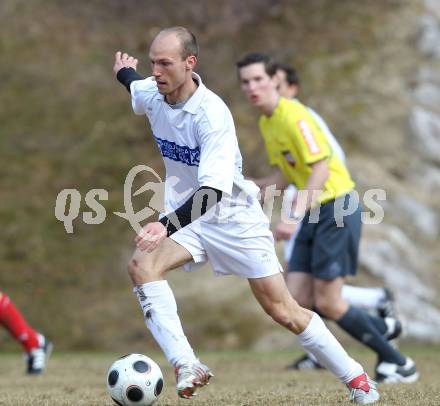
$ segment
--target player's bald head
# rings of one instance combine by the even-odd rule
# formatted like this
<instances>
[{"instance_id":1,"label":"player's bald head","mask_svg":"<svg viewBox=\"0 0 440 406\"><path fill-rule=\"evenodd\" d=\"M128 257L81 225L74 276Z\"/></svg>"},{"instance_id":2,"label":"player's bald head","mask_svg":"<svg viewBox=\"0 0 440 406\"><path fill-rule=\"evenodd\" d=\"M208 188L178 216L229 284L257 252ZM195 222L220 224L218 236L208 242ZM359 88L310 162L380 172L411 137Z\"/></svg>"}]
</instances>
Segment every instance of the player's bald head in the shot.
<instances>
[{"instance_id":1,"label":"player's bald head","mask_svg":"<svg viewBox=\"0 0 440 406\"><path fill-rule=\"evenodd\" d=\"M184 27L178 26L173 27L165 28L158 33L154 39L153 43L160 41L175 42L172 40L177 40L176 46L180 46L180 53L183 60L190 56L194 56L197 57L199 49L195 35L191 31Z\"/></svg>"}]
</instances>

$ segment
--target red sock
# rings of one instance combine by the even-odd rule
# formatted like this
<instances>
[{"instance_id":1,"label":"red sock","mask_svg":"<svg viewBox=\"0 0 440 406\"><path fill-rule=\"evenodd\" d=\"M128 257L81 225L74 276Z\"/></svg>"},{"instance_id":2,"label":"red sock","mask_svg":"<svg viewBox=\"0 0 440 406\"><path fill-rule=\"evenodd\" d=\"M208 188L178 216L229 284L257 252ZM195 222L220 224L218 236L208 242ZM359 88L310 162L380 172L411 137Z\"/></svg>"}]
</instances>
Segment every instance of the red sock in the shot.
<instances>
[{"instance_id":1,"label":"red sock","mask_svg":"<svg viewBox=\"0 0 440 406\"><path fill-rule=\"evenodd\" d=\"M0 324L4 325L15 339L21 343L27 353L39 346L38 334L28 325L19 311L14 305L10 299L6 294L0 292Z\"/></svg>"},{"instance_id":2,"label":"red sock","mask_svg":"<svg viewBox=\"0 0 440 406\"><path fill-rule=\"evenodd\" d=\"M368 383L368 378L365 372L360 375L348 383L348 386L351 388L361 389L365 391L365 392L369 392L370 388L370 386Z\"/></svg>"}]
</instances>

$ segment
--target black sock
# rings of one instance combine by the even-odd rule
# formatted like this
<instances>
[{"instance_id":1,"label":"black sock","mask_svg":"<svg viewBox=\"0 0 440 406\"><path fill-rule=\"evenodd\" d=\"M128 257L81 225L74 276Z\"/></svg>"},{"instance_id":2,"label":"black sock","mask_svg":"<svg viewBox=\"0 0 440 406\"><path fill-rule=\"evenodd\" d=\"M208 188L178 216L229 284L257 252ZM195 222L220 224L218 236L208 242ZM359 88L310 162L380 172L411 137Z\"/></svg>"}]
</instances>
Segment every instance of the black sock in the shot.
<instances>
[{"instance_id":1,"label":"black sock","mask_svg":"<svg viewBox=\"0 0 440 406\"><path fill-rule=\"evenodd\" d=\"M351 306L348 310L337 322L339 326L352 336L376 352L379 357L379 362L384 361L400 365L404 365L406 361L405 357L393 348L378 329L368 313L361 309Z\"/></svg>"},{"instance_id":2,"label":"black sock","mask_svg":"<svg viewBox=\"0 0 440 406\"><path fill-rule=\"evenodd\" d=\"M379 332L383 335L385 335L388 330L388 326L387 325L382 317L374 316L370 314L367 312L365 312L368 317L374 324Z\"/></svg>"}]
</instances>

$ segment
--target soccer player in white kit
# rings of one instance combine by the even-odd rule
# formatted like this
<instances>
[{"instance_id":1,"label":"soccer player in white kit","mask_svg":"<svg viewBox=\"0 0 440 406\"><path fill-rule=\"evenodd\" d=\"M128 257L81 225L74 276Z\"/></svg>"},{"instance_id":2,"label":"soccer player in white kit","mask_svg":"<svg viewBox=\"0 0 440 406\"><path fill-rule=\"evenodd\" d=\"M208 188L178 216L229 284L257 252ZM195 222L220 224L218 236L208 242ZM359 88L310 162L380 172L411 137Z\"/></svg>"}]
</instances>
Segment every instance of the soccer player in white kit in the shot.
<instances>
[{"instance_id":1,"label":"soccer player in white kit","mask_svg":"<svg viewBox=\"0 0 440 406\"><path fill-rule=\"evenodd\" d=\"M180 397L191 398L199 387L205 386L213 375L207 366L200 362L185 336L178 314L174 296L165 278L167 272L180 266L209 261L216 274L234 274L248 279L252 292L265 311L277 322L298 336L300 344L310 352L349 389L351 401L362 404L373 403L379 398L375 383L366 375L361 365L350 357L326 327L318 315L298 305L287 290L275 252L267 221L256 197L258 189L254 183L243 179L241 172L241 158L231 113L222 100L204 86L200 77L193 71L197 62L198 47L194 35L184 27L171 27L161 31L152 42L149 52L153 77L144 79L136 73L137 59L118 51L115 56L114 71L118 79L130 92L134 113L147 116L166 167L165 196L165 214L158 221L146 224L135 238L137 247L129 264L129 273L148 328L176 371L177 392Z\"/></svg>"}]
</instances>

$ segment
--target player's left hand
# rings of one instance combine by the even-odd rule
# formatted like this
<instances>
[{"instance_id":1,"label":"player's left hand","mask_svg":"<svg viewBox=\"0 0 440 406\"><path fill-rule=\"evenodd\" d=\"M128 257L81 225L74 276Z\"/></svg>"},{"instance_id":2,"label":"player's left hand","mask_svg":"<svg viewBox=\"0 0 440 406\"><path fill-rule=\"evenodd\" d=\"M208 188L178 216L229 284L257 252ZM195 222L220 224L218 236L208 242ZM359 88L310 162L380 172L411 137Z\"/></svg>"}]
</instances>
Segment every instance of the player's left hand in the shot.
<instances>
[{"instance_id":1,"label":"player's left hand","mask_svg":"<svg viewBox=\"0 0 440 406\"><path fill-rule=\"evenodd\" d=\"M136 70L138 62L138 59L132 56L131 56L124 52L118 51L115 55L115 61L113 69L114 73L117 74L120 69L125 68L134 68L132 69Z\"/></svg>"},{"instance_id":2,"label":"player's left hand","mask_svg":"<svg viewBox=\"0 0 440 406\"><path fill-rule=\"evenodd\" d=\"M295 231L297 225L295 224L287 224L283 222L280 222L276 227L274 233L274 237L276 241L285 240L289 240Z\"/></svg>"},{"instance_id":3,"label":"player's left hand","mask_svg":"<svg viewBox=\"0 0 440 406\"><path fill-rule=\"evenodd\" d=\"M162 223L158 222L152 222L154 223L149 223L144 226L139 233L135 238L136 246L142 251L146 251L149 253L156 249L161 242L167 237L167 232L166 228Z\"/></svg>"}]
</instances>

